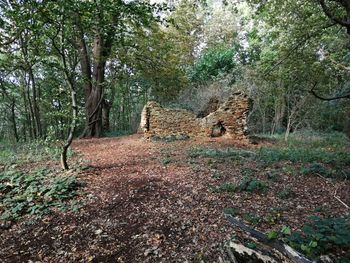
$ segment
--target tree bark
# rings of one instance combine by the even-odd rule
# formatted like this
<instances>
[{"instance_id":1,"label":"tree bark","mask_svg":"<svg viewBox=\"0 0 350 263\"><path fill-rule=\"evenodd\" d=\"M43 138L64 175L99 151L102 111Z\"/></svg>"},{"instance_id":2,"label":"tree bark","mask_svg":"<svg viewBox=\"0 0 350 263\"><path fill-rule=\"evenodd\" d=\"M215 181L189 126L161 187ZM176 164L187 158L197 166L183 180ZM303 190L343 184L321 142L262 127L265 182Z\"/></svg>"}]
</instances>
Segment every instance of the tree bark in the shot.
<instances>
[{"instance_id":1,"label":"tree bark","mask_svg":"<svg viewBox=\"0 0 350 263\"><path fill-rule=\"evenodd\" d=\"M12 120L14 136L17 143L19 141L19 137L18 134L16 121L15 106L15 100L16 99L12 98L11 109L11 120Z\"/></svg>"},{"instance_id":2,"label":"tree bark","mask_svg":"<svg viewBox=\"0 0 350 263\"><path fill-rule=\"evenodd\" d=\"M86 127L83 136L86 137L98 137L102 136L103 130L103 118L102 114L103 110L105 76L106 61L110 54L114 38L115 32L110 29L106 36L101 33L99 28L95 28L95 34L92 53L92 58L89 57L88 51L84 37L84 33L78 13L75 16L75 26L78 33L77 41L77 45L79 48L79 52L80 62L85 83L85 109L87 118L86 119ZM109 113L105 116L109 118ZM101 17L97 18L101 20Z\"/></svg>"}]
</instances>

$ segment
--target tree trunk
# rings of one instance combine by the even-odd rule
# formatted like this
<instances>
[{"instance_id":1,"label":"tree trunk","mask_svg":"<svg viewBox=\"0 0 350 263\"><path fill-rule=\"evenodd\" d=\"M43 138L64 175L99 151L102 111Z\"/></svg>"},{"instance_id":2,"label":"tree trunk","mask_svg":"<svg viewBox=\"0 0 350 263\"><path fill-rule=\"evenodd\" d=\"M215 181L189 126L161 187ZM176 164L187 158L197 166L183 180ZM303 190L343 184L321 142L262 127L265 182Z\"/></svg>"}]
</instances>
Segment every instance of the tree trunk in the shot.
<instances>
[{"instance_id":1,"label":"tree trunk","mask_svg":"<svg viewBox=\"0 0 350 263\"><path fill-rule=\"evenodd\" d=\"M35 127L36 133L38 137L42 137L42 130L41 123L39 106L38 101L38 93L37 89L34 75L32 70L32 66L28 64L29 68L28 70L30 82L32 87L32 95L33 101L32 99L33 110L33 114Z\"/></svg>"},{"instance_id":2,"label":"tree trunk","mask_svg":"<svg viewBox=\"0 0 350 263\"><path fill-rule=\"evenodd\" d=\"M74 133L76 126L77 115L78 115L76 99L76 93L74 85L70 85L71 89L72 110L72 121L70 127L68 136L66 144L63 147L63 149L61 155L61 165L64 170L68 170L69 168L69 166L67 160L67 152L73 140Z\"/></svg>"},{"instance_id":3,"label":"tree trunk","mask_svg":"<svg viewBox=\"0 0 350 263\"><path fill-rule=\"evenodd\" d=\"M14 137L15 137L17 143L19 141L19 137L18 134L16 121L15 108L15 100L13 97L11 105L11 118L13 126Z\"/></svg>"},{"instance_id":4,"label":"tree trunk","mask_svg":"<svg viewBox=\"0 0 350 263\"><path fill-rule=\"evenodd\" d=\"M105 98L103 101L102 114L103 130L105 131L109 131L110 129L110 120L109 122L110 114L110 110L112 106L110 101L107 101Z\"/></svg>"},{"instance_id":5,"label":"tree trunk","mask_svg":"<svg viewBox=\"0 0 350 263\"><path fill-rule=\"evenodd\" d=\"M30 130L31 136L33 139L37 139L37 135L35 127L34 113L33 108L32 101L30 95L30 91L29 82L27 82L26 85L26 93L28 101L29 107L29 113L30 125L31 129Z\"/></svg>"},{"instance_id":6,"label":"tree trunk","mask_svg":"<svg viewBox=\"0 0 350 263\"><path fill-rule=\"evenodd\" d=\"M77 45L79 49L79 53L80 63L84 81L85 81L85 95L86 99L85 104L85 109L87 117L86 120L86 127L83 136L94 137L98 137L102 136L103 128L102 113L104 96L105 70L106 62L111 52L115 33L113 30L109 30L107 34L102 34L99 28L95 28L95 35L92 52L92 57L90 58L85 40L84 33L79 14L75 14L75 27L77 31ZM96 19L102 19L102 15Z\"/></svg>"}]
</instances>

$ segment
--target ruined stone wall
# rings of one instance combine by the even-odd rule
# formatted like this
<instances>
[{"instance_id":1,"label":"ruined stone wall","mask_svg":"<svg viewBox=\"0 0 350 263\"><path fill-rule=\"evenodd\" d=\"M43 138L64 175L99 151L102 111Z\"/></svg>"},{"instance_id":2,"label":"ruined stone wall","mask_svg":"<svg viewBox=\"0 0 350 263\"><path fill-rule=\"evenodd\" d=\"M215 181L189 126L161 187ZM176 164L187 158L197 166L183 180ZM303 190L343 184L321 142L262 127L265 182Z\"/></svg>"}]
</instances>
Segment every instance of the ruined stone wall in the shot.
<instances>
[{"instance_id":1,"label":"ruined stone wall","mask_svg":"<svg viewBox=\"0 0 350 263\"><path fill-rule=\"evenodd\" d=\"M197 118L196 115L189 111L181 109L171 109L163 108L156 102L148 102L145 106L142 112L140 127L144 133L146 137L158 136L163 137L171 135L187 135L191 137L199 136L214 137L223 135L238 140L245 139L247 131L246 125L246 121L249 108L248 98L245 96L240 94L236 94L220 105L218 109L203 118Z\"/></svg>"}]
</instances>

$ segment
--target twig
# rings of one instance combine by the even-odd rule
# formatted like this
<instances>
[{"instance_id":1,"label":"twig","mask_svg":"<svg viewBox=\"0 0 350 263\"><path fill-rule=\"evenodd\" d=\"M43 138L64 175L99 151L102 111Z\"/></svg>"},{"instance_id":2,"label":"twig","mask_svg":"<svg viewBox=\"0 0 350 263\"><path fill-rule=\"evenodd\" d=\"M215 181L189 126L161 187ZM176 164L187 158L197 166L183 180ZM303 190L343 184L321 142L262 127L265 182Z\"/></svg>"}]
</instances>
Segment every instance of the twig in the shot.
<instances>
[{"instance_id":1,"label":"twig","mask_svg":"<svg viewBox=\"0 0 350 263\"><path fill-rule=\"evenodd\" d=\"M346 203L341 200L339 196L337 196L337 191L339 187L338 187L332 182L320 174L318 173L315 174L322 178L327 182L331 184L335 187L335 191L333 197L338 201L345 207L348 209L350 209L350 208Z\"/></svg>"}]
</instances>

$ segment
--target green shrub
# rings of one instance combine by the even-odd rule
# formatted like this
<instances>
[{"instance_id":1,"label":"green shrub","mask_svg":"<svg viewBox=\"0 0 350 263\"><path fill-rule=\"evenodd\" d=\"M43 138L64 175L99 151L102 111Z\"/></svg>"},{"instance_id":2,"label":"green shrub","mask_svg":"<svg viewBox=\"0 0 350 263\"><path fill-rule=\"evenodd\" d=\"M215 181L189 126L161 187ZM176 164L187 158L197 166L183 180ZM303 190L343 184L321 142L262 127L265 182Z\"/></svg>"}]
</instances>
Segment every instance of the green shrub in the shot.
<instances>
[{"instance_id":1,"label":"green shrub","mask_svg":"<svg viewBox=\"0 0 350 263\"><path fill-rule=\"evenodd\" d=\"M245 218L243 219L254 225L256 225L260 222L260 218L254 213L246 213L248 214L244 214L243 218Z\"/></svg>"},{"instance_id":2,"label":"green shrub","mask_svg":"<svg viewBox=\"0 0 350 263\"><path fill-rule=\"evenodd\" d=\"M259 180L258 179L247 176L246 176L242 178L239 184L239 189L243 191L253 192L256 191L262 191L266 189L267 188L267 184L266 183Z\"/></svg>"},{"instance_id":3,"label":"green shrub","mask_svg":"<svg viewBox=\"0 0 350 263\"><path fill-rule=\"evenodd\" d=\"M323 164L319 163L313 163L311 164L306 166L301 169L301 173L305 175L316 174L323 175L321 176L326 176L326 177L330 175L330 172Z\"/></svg>"},{"instance_id":4,"label":"green shrub","mask_svg":"<svg viewBox=\"0 0 350 263\"><path fill-rule=\"evenodd\" d=\"M160 163L164 166L165 166L170 163L172 162L170 158L164 157L166 158L162 158L160 161Z\"/></svg>"},{"instance_id":5,"label":"green shrub","mask_svg":"<svg viewBox=\"0 0 350 263\"><path fill-rule=\"evenodd\" d=\"M341 250L345 251L349 248L350 244L350 220L349 216L345 217L337 218L322 218L314 216L310 218L310 222L306 223L303 228L301 232L295 232L290 235L287 240L291 246L304 253L311 257L316 257L323 254L327 254L335 250Z\"/></svg>"},{"instance_id":6,"label":"green shrub","mask_svg":"<svg viewBox=\"0 0 350 263\"><path fill-rule=\"evenodd\" d=\"M237 187L234 183L228 182L223 183L222 185L214 187L210 187L210 191L214 193L231 192L231 193L236 191Z\"/></svg>"},{"instance_id":7,"label":"green shrub","mask_svg":"<svg viewBox=\"0 0 350 263\"><path fill-rule=\"evenodd\" d=\"M294 196L294 193L291 189L287 188L277 193L277 197L281 199L288 199Z\"/></svg>"}]
</instances>

